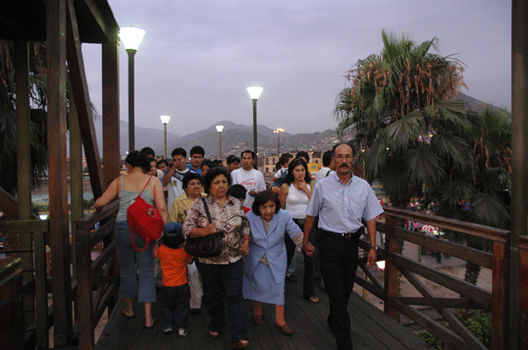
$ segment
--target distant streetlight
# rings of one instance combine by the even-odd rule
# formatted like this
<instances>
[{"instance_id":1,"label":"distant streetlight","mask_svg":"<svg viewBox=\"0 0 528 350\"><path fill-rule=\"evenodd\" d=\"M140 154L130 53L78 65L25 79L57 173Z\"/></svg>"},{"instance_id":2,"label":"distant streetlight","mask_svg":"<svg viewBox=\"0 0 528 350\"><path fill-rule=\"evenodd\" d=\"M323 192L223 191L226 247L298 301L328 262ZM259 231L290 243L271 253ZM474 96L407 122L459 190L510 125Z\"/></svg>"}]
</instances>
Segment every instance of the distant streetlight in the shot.
<instances>
[{"instance_id":1,"label":"distant streetlight","mask_svg":"<svg viewBox=\"0 0 528 350\"><path fill-rule=\"evenodd\" d=\"M272 131L275 133L277 133L278 138L277 139L277 156L280 156L280 133L285 132L285 129L281 128L278 128Z\"/></svg>"},{"instance_id":2,"label":"distant streetlight","mask_svg":"<svg viewBox=\"0 0 528 350\"><path fill-rule=\"evenodd\" d=\"M167 125L169 122L171 118L171 116L167 115L161 115L160 118L164 126L164 159L167 159Z\"/></svg>"},{"instance_id":3,"label":"distant streetlight","mask_svg":"<svg viewBox=\"0 0 528 350\"><path fill-rule=\"evenodd\" d=\"M221 135L224 128L224 126L222 125L216 125L216 129L218 133L219 137L219 144L218 157L221 163L222 160L221 145Z\"/></svg>"},{"instance_id":4,"label":"distant streetlight","mask_svg":"<svg viewBox=\"0 0 528 350\"><path fill-rule=\"evenodd\" d=\"M128 98L129 120L128 119L129 127L129 152L131 153L135 151L134 129L135 125L134 116L134 56L138 49L145 34L145 30L134 27L124 27L120 29L119 34L122 41L128 54L128 82L129 94Z\"/></svg>"},{"instance_id":5,"label":"distant streetlight","mask_svg":"<svg viewBox=\"0 0 528 350\"><path fill-rule=\"evenodd\" d=\"M253 133L254 153L258 155L257 146L257 101L262 93L263 89L262 87L247 87L247 90L249 95L253 102Z\"/></svg>"}]
</instances>

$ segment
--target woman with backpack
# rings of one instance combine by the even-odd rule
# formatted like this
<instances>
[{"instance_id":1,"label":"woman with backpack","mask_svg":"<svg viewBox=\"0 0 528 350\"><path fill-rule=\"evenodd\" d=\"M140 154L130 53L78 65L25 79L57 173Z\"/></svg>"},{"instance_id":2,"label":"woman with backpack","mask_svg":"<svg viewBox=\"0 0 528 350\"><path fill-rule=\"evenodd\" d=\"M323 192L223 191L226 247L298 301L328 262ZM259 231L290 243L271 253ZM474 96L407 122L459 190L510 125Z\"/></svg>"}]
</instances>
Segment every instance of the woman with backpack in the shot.
<instances>
[{"instance_id":1,"label":"woman with backpack","mask_svg":"<svg viewBox=\"0 0 528 350\"><path fill-rule=\"evenodd\" d=\"M167 208L164 198L162 183L156 177L145 174L149 171L150 165L149 160L145 154L136 151L129 154L126 159L127 175L122 175L112 181L104 193L96 201L94 205L96 209L100 209L115 199L119 199L119 208L115 225L115 236L116 248L119 258L121 279L119 293L120 297L124 298L125 305L121 312L126 318L133 318L135 314L133 307L133 299L137 298L139 303L143 303L145 310L145 328L153 328L155 320L152 316L152 303L156 301L156 293L154 273L154 259L152 253L154 242L150 242L148 247L142 251L136 252L132 244L136 245L143 250L145 243L137 234L133 234L134 242L132 242L129 225L127 221L127 211L138 195L149 204L155 206L161 215L165 224L168 220ZM138 264L139 274L139 287L136 276L136 263Z\"/></svg>"}]
</instances>

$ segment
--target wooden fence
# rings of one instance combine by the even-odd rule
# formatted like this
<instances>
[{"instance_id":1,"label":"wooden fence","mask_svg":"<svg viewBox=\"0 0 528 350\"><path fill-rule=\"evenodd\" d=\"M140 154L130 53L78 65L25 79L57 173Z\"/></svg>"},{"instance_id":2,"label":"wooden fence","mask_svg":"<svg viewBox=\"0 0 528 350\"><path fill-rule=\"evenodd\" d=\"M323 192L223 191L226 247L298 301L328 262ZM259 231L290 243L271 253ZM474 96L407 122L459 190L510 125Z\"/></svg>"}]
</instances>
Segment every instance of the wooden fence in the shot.
<instances>
[{"instance_id":1,"label":"wooden fence","mask_svg":"<svg viewBox=\"0 0 528 350\"><path fill-rule=\"evenodd\" d=\"M119 284L118 270L116 266L117 262L115 243L113 236L115 220L115 215L118 210L118 201L114 201L103 209L76 221L76 259L78 316L79 350L91 349L95 348L94 330L105 310L110 314L117 300L117 292ZM93 254L95 246L102 246L102 251Z\"/></svg>"},{"instance_id":2,"label":"wooden fence","mask_svg":"<svg viewBox=\"0 0 528 350\"><path fill-rule=\"evenodd\" d=\"M487 349L469 330L458 316L469 310L480 310L491 313L493 329L491 343L491 349L507 349L506 328L507 297L506 292L507 260L505 248L509 237L509 231L446 218L423 214L418 212L398 209L385 206L386 221L377 223L377 230L385 234L384 248L379 247L378 260L385 260L384 281L379 281L366 267L366 258L360 259L360 266L366 277L357 276L357 283L384 301L384 312L397 319L401 313L432 333L450 347L460 349ZM487 290L456 277L425 265L418 261L402 255L400 247L401 242L410 242L475 264L492 270L492 290ZM487 240L491 243L492 248L491 252L482 251L443 239L432 237L405 229L402 224L406 220L415 220L421 223L437 226L442 229ZM528 237L521 237L521 285L528 285ZM417 276L433 282L458 294L457 298L444 298L437 296ZM419 297L400 295L397 280L404 277L422 295ZM527 330L528 304L528 292L521 289L521 329ZM439 321L422 311L424 306L432 308L442 316ZM528 349L528 336L526 331L521 331L521 342ZM370 244L366 241L361 241L359 245L367 251Z\"/></svg>"}]
</instances>

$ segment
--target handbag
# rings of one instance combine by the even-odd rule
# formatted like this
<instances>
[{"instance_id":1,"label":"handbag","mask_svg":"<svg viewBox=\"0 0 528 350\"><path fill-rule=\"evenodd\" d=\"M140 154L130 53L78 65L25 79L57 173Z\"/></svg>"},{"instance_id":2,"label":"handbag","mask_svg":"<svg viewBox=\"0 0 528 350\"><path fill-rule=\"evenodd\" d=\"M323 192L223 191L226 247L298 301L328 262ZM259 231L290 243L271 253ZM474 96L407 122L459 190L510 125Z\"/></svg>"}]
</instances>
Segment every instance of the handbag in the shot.
<instances>
[{"instance_id":1,"label":"handbag","mask_svg":"<svg viewBox=\"0 0 528 350\"><path fill-rule=\"evenodd\" d=\"M131 242L133 249L140 252L145 250L149 246L150 242L154 241L160 238L162 234L164 226L163 218L157 209L145 201L141 196L144 191L150 182L152 176L151 176L142 190L127 210L127 221L129 225ZM145 246L140 249L137 247L134 236L134 232L145 242Z\"/></svg>"},{"instance_id":2,"label":"handbag","mask_svg":"<svg viewBox=\"0 0 528 350\"><path fill-rule=\"evenodd\" d=\"M185 247L185 250L187 253L196 257L200 257L205 258L218 256L221 253L223 244L223 232L218 232L206 236L198 237L188 237ZM201 197L202 203L203 203L207 218L209 223L212 223L211 215L207 204L205 198Z\"/></svg>"}]
</instances>

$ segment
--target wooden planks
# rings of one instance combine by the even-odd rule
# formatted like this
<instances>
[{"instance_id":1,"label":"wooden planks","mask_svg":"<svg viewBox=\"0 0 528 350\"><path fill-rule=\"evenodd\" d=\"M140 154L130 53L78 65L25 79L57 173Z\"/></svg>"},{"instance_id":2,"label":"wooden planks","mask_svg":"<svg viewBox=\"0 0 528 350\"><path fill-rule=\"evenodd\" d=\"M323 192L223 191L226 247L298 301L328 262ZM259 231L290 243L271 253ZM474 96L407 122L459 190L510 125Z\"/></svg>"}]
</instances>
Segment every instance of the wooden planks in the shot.
<instances>
[{"instance_id":1,"label":"wooden planks","mask_svg":"<svg viewBox=\"0 0 528 350\"><path fill-rule=\"evenodd\" d=\"M251 320L252 302L247 300L247 318L251 349L308 349L335 349L335 339L328 326L327 319L329 307L327 294L316 286L316 293L321 299L317 305L302 299L302 260L298 260L296 276L299 282L287 282L285 317L294 332L292 337L286 337L274 329L274 305L263 305L265 323L261 326L254 325ZM213 340L207 336L207 321L204 309L200 315L191 315L191 333L184 338L173 335L166 336L161 333L159 304L154 304L154 314L158 321L154 330L143 329L143 311L141 305L135 305L136 317L130 320L119 314L122 301L116 307L96 346L100 350L121 348L148 349L231 349L231 338L227 326L220 338ZM394 320L354 294L350 297L349 308L354 349L391 349L428 349L427 345L411 332L401 326Z\"/></svg>"}]
</instances>

